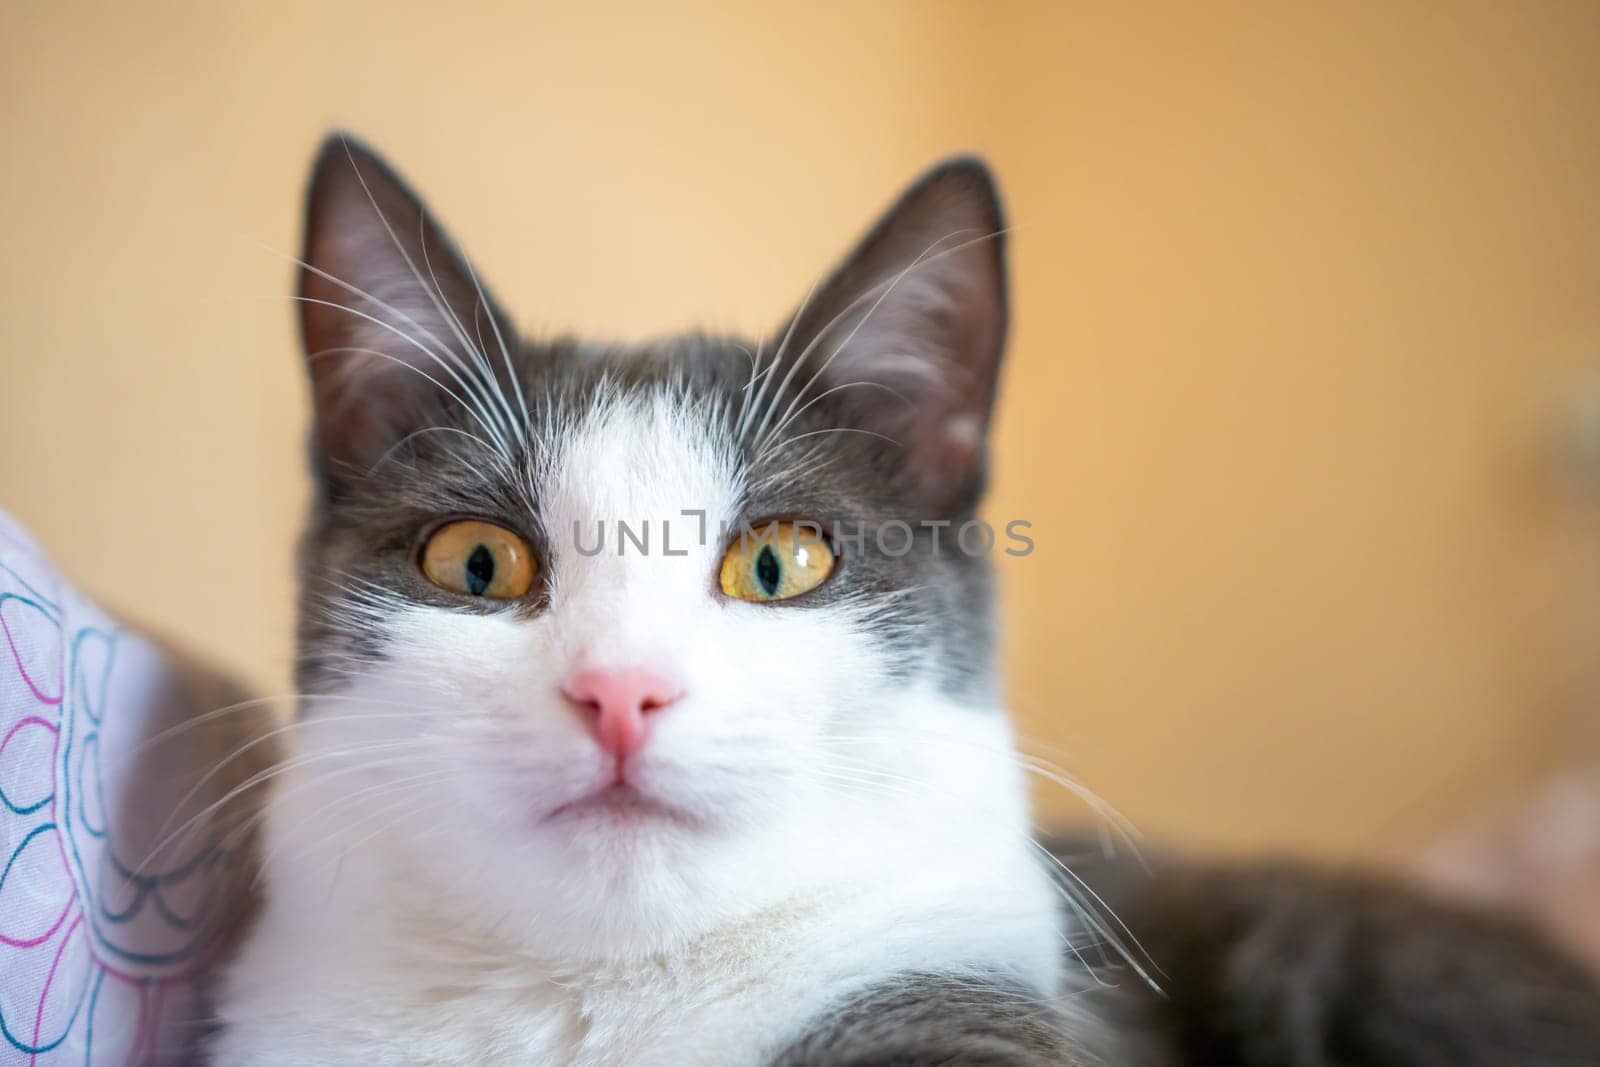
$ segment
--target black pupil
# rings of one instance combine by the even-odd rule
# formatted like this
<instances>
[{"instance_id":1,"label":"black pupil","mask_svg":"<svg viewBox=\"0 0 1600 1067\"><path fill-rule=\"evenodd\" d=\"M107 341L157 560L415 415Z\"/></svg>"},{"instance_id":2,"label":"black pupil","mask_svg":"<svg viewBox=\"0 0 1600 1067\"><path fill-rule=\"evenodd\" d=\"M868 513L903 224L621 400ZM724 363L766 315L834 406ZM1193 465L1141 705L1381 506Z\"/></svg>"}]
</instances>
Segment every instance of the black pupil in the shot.
<instances>
[{"instance_id":1,"label":"black pupil","mask_svg":"<svg viewBox=\"0 0 1600 1067\"><path fill-rule=\"evenodd\" d=\"M781 568L771 546L764 546L755 563L755 575L763 591L769 596L776 594L781 577Z\"/></svg>"},{"instance_id":2,"label":"black pupil","mask_svg":"<svg viewBox=\"0 0 1600 1067\"><path fill-rule=\"evenodd\" d=\"M471 595L480 596L488 589L493 579L495 570L495 562L492 552L483 544L476 546L468 558L465 565L467 590Z\"/></svg>"}]
</instances>

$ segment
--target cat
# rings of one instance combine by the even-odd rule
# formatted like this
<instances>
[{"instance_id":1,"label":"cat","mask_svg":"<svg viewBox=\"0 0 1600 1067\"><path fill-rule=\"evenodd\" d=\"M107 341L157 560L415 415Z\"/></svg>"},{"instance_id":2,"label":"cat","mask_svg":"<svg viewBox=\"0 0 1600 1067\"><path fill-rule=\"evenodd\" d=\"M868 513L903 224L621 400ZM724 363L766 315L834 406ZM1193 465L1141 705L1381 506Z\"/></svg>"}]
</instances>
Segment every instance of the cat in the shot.
<instances>
[{"instance_id":1,"label":"cat","mask_svg":"<svg viewBox=\"0 0 1600 1067\"><path fill-rule=\"evenodd\" d=\"M314 505L302 545L297 680L303 698L267 811L262 852L263 904L219 990L215 1063L523 1062L561 1064L1156 1063L1189 1053L1152 992L1160 968L1031 835L1023 769L999 695L991 534L976 522L1008 318L1005 225L993 178L979 160L954 158L921 177L775 331L759 340L693 334L634 346L524 338L418 197L374 154L348 136L325 143L310 182L298 306L313 400ZM1111 938L1127 952L1110 980L1085 962ZM1144 895L1105 880L1105 904L1140 912Z\"/></svg>"}]
</instances>

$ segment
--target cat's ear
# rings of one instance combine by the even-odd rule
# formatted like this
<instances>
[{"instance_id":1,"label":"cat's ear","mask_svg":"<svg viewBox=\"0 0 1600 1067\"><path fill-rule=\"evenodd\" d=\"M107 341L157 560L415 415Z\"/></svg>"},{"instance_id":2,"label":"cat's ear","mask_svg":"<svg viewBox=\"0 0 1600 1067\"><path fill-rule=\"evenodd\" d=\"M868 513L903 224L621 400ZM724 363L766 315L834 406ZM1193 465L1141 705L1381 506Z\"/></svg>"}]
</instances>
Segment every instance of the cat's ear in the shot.
<instances>
[{"instance_id":1,"label":"cat's ear","mask_svg":"<svg viewBox=\"0 0 1600 1067\"><path fill-rule=\"evenodd\" d=\"M962 156L935 167L905 192L780 333L780 380L792 371L790 394L826 398L831 413L877 440L886 439L911 499L934 514L960 514L975 506L984 486L988 430L1007 329L1008 310L1003 212L992 176L981 160Z\"/></svg>"},{"instance_id":2,"label":"cat's ear","mask_svg":"<svg viewBox=\"0 0 1600 1067\"><path fill-rule=\"evenodd\" d=\"M313 387L318 467L326 475L369 468L406 435L427 426L435 413L450 405L476 411L472 418L494 422L507 356L513 328L425 205L376 154L347 136L335 134L324 143L314 166L309 187L299 297L302 337Z\"/></svg>"}]
</instances>

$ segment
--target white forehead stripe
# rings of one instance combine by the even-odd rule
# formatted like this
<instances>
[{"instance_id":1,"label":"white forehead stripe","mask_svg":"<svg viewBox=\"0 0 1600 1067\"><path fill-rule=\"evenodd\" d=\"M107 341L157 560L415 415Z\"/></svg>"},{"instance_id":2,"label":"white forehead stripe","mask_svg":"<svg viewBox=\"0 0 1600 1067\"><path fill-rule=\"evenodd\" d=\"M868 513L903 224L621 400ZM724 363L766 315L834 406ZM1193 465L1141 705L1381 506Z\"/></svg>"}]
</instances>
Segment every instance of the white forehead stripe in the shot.
<instances>
[{"instance_id":1,"label":"white forehead stripe","mask_svg":"<svg viewBox=\"0 0 1600 1067\"><path fill-rule=\"evenodd\" d=\"M716 433L710 414L702 405L659 388L650 392L610 397L581 418L555 449L556 460L542 495L548 519L554 509L572 513L568 517L638 520L677 517L684 509L730 510L737 495L736 468L729 444Z\"/></svg>"},{"instance_id":2,"label":"white forehead stripe","mask_svg":"<svg viewBox=\"0 0 1600 1067\"><path fill-rule=\"evenodd\" d=\"M720 529L733 519L741 491L735 452L708 408L673 391L660 390L609 396L576 421L552 450L553 462L534 488L551 546L555 602L568 601L561 593L606 600L625 589L656 592L663 599L702 600L708 593L711 569L721 550Z\"/></svg>"}]
</instances>

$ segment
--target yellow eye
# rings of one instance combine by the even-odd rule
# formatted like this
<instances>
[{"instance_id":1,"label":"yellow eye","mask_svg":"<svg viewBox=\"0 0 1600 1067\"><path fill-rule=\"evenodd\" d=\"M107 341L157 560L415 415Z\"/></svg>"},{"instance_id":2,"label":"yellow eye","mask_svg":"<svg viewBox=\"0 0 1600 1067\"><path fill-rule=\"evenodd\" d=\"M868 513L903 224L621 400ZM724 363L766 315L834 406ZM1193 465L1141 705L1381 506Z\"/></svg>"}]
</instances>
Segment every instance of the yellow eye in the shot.
<instances>
[{"instance_id":1,"label":"yellow eye","mask_svg":"<svg viewBox=\"0 0 1600 1067\"><path fill-rule=\"evenodd\" d=\"M524 540L505 528L483 521L463 520L445 525L432 534L423 549L421 564L425 576L435 585L461 595L499 599L522 597L532 586L535 570L532 552Z\"/></svg>"},{"instance_id":2,"label":"yellow eye","mask_svg":"<svg viewBox=\"0 0 1600 1067\"><path fill-rule=\"evenodd\" d=\"M829 576L835 564L835 554L814 523L773 522L761 527L747 529L727 548L720 570L720 586L728 596L752 602L767 602L788 599L816 588Z\"/></svg>"}]
</instances>

